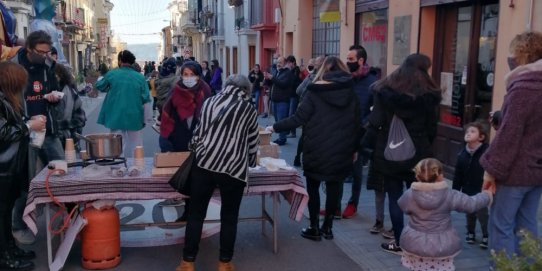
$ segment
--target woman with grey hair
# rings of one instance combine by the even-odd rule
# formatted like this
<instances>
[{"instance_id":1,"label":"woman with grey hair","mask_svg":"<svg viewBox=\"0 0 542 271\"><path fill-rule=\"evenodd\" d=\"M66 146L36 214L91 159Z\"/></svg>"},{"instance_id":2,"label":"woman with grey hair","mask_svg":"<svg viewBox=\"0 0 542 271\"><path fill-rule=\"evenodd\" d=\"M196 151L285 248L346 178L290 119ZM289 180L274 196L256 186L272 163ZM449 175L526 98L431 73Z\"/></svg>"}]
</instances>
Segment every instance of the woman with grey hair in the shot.
<instances>
[{"instance_id":1,"label":"woman with grey hair","mask_svg":"<svg viewBox=\"0 0 542 271\"><path fill-rule=\"evenodd\" d=\"M252 85L250 81L246 76L239 74L234 74L229 76L226 80L225 85L225 89L229 86L234 86L239 88L243 90L247 95L251 96L252 92Z\"/></svg>"},{"instance_id":2,"label":"woman with grey hair","mask_svg":"<svg viewBox=\"0 0 542 271\"><path fill-rule=\"evenodd\" d=\"M232 260L237 229L238 218L240 205L244 190L248 180L248 168L256 166L256 157L258 141L258 134L257 113L251 102L250 83L247 77L243 75L232 75L228 79L223 90L205 101L202 107L200 121L192 137L191 148L195 155L190 177L191 184L190 193L190 199L191 203L189 207L182 261L176 271L193 271L201 237L203 223L210 200L216 187L220 190L222 203L221 210L220 249L218 270L233 270Z\"/></svg>"}]
</instances>

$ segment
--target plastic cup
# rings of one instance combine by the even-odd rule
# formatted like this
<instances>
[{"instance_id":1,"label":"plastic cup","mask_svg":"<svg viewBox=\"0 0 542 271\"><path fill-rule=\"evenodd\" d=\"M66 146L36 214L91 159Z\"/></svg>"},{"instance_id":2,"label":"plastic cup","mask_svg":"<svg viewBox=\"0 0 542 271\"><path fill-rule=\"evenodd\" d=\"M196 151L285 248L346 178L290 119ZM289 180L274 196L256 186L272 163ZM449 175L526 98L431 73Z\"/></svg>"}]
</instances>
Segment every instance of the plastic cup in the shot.
<instances>
[{"instance_id":1,"label":"plastic cup","mask_svg":"<svg viewBox=\"0 0 542 271\"><path fill-rule=\"evenodd\" d=\"M86 150L81 150L80 152L80 156L81 160L88 160L89 158L88 154Z\"/></svg>"},{"instance_id":2,"label":"plastic cup","mask_svg":"<svg viewBox=\"0 0 542 271\"><path fill-rule=\"evenodd\" d=\"M37 131L32 131L30 137L31 137L31 141L30 144L35 147L37 148L41 148L44 142L46 133L46 130L42 130L44 131L35 132Z\"/></svg>"},{"instance_id":3,"label":"plastic cup","mask_svg":"<svg viewBox=\"0 0 542 271\"><path fill-rule=\"evenodd\" d=\"M144 157L144 151L142 146L136 146L134 152L134 158L139 159L143 159Z\"/></svg>"}]
</instances>

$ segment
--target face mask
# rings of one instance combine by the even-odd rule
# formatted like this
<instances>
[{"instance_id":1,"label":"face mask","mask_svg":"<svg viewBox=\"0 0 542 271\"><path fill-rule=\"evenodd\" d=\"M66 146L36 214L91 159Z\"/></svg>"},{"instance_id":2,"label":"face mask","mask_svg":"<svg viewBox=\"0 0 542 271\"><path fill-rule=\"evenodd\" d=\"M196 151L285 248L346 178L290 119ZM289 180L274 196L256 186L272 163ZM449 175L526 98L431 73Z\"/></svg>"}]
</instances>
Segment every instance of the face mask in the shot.
<instances>
[{"instance_id":1,"label":"face mask","mask_svg":"<svg viewBox=\"0 0 542 271\"><path fill-rule=\"evenodd\" d=\"M29 56L29 61L34 64L41 64L41 65L45 64L45 62L46 58L43 56L39 54L32 52L31 52Z\"/></svg>"},{"instance_id":2,"label":"face mask","mask_svg":"<svg viewBox=\"0 0 542 271\"><path fill-rule=\"evenodd\" d=\"M314 70L314 66L312 65L308 65L310 66L307 66L308 71L311 72Z\"/></svg>"},{"instance_id":3,"label":"face mask","mask_svg":"<svg viewBox=\"0 0 542 271\"><path fill-rule=\"evenodd\" d=\"M518 65L516 61L513 57L508 57L507 59L508 65L510 69L510 70L514 70Z\"/></svg>"},{"instance_id":4,"label":"face mask","mask_svg":"<svg viewBox=\"0 0 542 271\"><path fill-rule=\"evenodd\" d=\"M346 63L350 71L350 72L354 72L358 70L360 66L357 61L355 62L348 62Z\"/></svg>"},{"instance_id":5,"label":"face mask","mask_svg":"<svg viewBox=\"0 0 542 271\"><path fill-rule=\"evenodd\" d=\"M188 76L190 77L182 77L182 81L185 86L189 88L190 88L194 87L197 83L198 81L197 77L193 76Z\"/></svg>"}]
</instances>

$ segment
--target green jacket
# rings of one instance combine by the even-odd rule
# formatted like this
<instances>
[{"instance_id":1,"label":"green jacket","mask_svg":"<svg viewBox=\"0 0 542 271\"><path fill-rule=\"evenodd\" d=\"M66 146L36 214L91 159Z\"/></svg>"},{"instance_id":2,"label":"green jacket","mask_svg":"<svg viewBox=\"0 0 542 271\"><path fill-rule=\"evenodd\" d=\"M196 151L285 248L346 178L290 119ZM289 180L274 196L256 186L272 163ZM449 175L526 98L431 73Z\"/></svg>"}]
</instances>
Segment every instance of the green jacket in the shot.
<instances>
[{"instance_id":1,"label":"green jacket","mask_svg":"<svg viewBox=\"0 0 542 271\"><path fill-rule=\"evenodd\" d=\"M135 71L129 67L122 67L110 71L100 80L96 82L96 88L103 92L108 92L103 103L98 119L98 123L103 125L108 128L114 130L130 130L134 131L141 130L144 126L144 104L150 102L150 92L146 81L143 75Z\"/></svg>"}]
</instances>

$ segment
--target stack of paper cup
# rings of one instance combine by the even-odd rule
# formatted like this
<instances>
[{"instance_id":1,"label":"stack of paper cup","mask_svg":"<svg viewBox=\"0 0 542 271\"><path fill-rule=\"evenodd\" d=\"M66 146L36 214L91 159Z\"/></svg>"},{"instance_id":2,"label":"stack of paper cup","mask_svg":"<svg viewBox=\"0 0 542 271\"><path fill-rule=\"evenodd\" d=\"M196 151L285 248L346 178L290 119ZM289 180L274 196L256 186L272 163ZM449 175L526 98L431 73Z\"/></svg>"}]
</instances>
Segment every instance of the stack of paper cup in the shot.
<instances>
[{"instance_id":1,"label":"stack of paper cup","mask_svg":"<svg viewBox=\"0 0 542 271\"><path fill-rule=\"evenodd\" d=\"M72 138L67 138L65 144L65 159L67 163L72 163L76 161L76 153L74 145L74 142Z\"/></svg>"},{"instance_id":2,"label":"stack of paper cup","mask_svg":"<svg viewBox=\"0 0 542 271\"><path fill-rule=\"evenodd\" d=\"M144 156L144 151L142 146L136 146L135 150L134 151L134 166L138 167L141 171L143 171L145 167Z\"/></svg>"}]
</instances>

